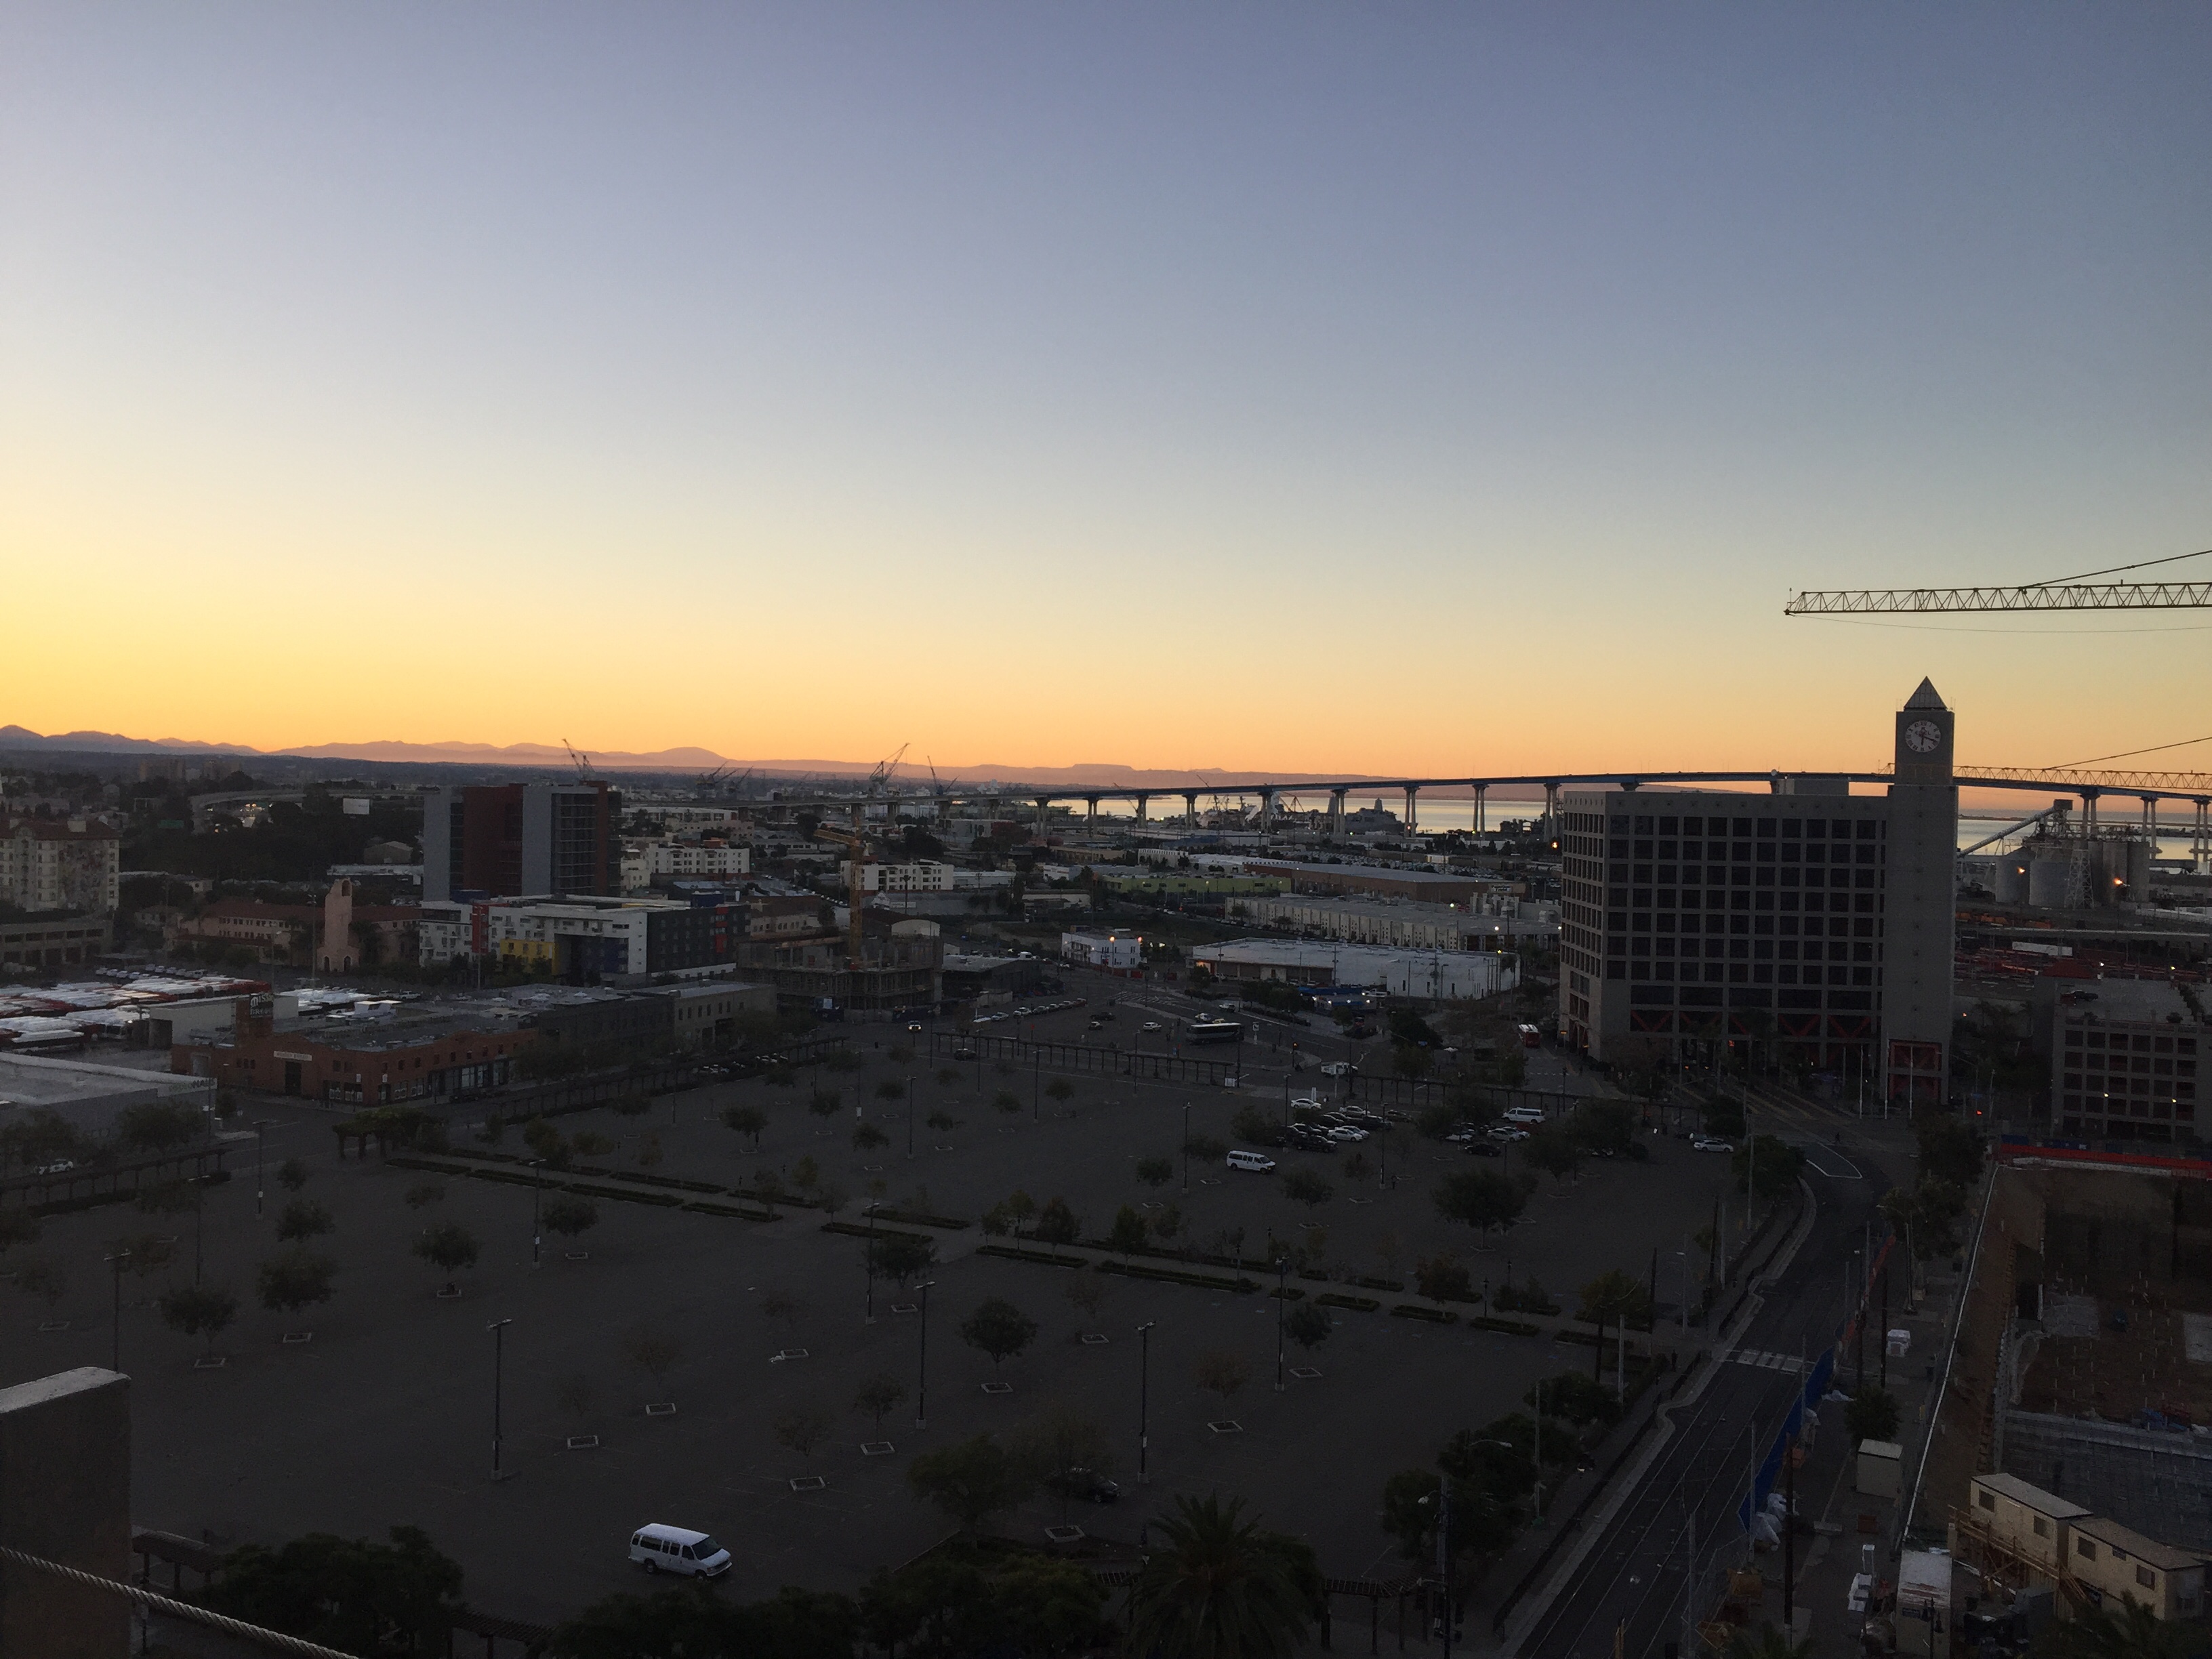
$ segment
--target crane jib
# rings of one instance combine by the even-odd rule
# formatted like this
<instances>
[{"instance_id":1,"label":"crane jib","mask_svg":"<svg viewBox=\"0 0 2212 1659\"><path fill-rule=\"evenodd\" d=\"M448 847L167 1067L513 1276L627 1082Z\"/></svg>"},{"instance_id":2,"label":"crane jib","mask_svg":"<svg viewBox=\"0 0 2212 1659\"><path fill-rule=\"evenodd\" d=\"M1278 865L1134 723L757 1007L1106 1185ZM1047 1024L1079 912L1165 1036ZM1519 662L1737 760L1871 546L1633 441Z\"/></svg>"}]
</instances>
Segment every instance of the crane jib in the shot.
<instances>
[{"instance_id":1,"label":"crane jib","mask_svg":"<svg viewBox=\"0 0 2212 1659\"><path fill-rule=\"evenodd\" d=\"M2212 607L2212 581L2189 583L2090 583L2006 587L1996 586L1881 590L1805 591L1794 595L1784 607L1784 615L2033 611L2136 609L2181 609Z\"/></svg>"}]
</instances>

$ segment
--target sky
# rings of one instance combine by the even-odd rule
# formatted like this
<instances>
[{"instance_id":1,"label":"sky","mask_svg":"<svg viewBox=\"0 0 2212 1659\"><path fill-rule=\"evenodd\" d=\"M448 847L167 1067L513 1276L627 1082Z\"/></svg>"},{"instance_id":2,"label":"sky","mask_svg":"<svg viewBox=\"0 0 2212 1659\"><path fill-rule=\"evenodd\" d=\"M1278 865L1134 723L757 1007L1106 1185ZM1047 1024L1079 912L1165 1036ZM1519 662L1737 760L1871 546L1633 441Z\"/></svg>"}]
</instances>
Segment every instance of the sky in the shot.
<instances>
[{"instance_id":1,"label":"sky","mask_svg":"<svg viewBox=\"0 0 2212 1659\"><path fill-rule=\"evenodd\" d=\"M1926 674L1959 711L1961 762L2042 766L2201 735L2212 613L1786 620L1795 587L2031 581L2212 546L2212 9L2196 5L1393 5L0 4L0 722L273 746L397 738L873 760L904 744L942 766L1084 764L1443 775L1626 767L1861 767L1888 757L1891 711Z\"/></svg>"}]
</instances>

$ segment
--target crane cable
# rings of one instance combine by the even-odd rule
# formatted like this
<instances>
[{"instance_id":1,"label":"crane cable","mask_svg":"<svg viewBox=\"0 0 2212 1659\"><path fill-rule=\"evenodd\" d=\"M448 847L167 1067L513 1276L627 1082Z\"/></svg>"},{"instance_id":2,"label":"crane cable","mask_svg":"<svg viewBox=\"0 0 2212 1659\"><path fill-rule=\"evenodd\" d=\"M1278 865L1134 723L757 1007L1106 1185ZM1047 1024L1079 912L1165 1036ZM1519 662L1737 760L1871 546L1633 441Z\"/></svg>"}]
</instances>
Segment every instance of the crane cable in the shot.
<instances>
[{"instance_id":1,"label":"crane cable","mask_svg":"<svg viewBox=\"0 0 2212 1659\"><path fill-rule=\"evenodd\" d=\"M2043 587L2087 580L2090 578L2122 573L2212 555L2212 550L2201 550L2196 552L2160 558L2024 585L2023 587Z\"/></svg>"}]
</instances>

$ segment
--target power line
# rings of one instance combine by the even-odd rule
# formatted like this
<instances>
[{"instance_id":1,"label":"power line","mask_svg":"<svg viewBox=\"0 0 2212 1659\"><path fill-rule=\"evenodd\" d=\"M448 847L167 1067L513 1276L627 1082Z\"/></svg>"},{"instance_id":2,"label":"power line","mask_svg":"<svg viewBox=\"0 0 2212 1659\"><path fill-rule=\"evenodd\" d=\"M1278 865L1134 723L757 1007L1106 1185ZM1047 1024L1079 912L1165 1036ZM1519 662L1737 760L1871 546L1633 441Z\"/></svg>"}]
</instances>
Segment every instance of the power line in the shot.
<instances>
[{"instance_id":1,"label":"power line","mask_svg":"<svg viewBox=\"0 0 2212 1659\"><path fill-rule=\"evenodd\" d=\"M2063 763L2059 766L2045 769L2060 770L2070 768L2094 764L2100 762L2128 757L2209 742L2212 742L2212 736L2202 738L2094 757L2085 760Z\"/></svg>"}]
</instances>

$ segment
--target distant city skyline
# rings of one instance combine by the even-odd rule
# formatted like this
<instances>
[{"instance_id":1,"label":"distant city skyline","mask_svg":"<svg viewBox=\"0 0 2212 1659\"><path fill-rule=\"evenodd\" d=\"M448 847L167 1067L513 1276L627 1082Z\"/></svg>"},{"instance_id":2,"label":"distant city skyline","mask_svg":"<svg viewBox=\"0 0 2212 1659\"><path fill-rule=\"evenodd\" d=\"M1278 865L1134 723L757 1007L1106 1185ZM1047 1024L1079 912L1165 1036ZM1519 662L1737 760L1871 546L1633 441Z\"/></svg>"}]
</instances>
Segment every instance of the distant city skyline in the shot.
<instances>
[{"instance_id":1,"label":"distant city skyline","mask_svg":"<svg viewBox=\"0 0 2212 1659\"><path fill-rule=\"evenodd\" d=\"M2198 737L2210 624L2197 615L1784 619L1791 588L2031 580L2212 546L2212 112L2200 94L2212 23L2203 9L1305 8L605 9L589 6L127 10L0 0L0 545L7 553L0 722L287 748L374 738L869 758L907 743L939 764L1452 775L1562 767L1859 769L1887 756L1889 709L1926 674L1960 714L1960 761L2029 768Z\"/></svg>"}]
</instances>

